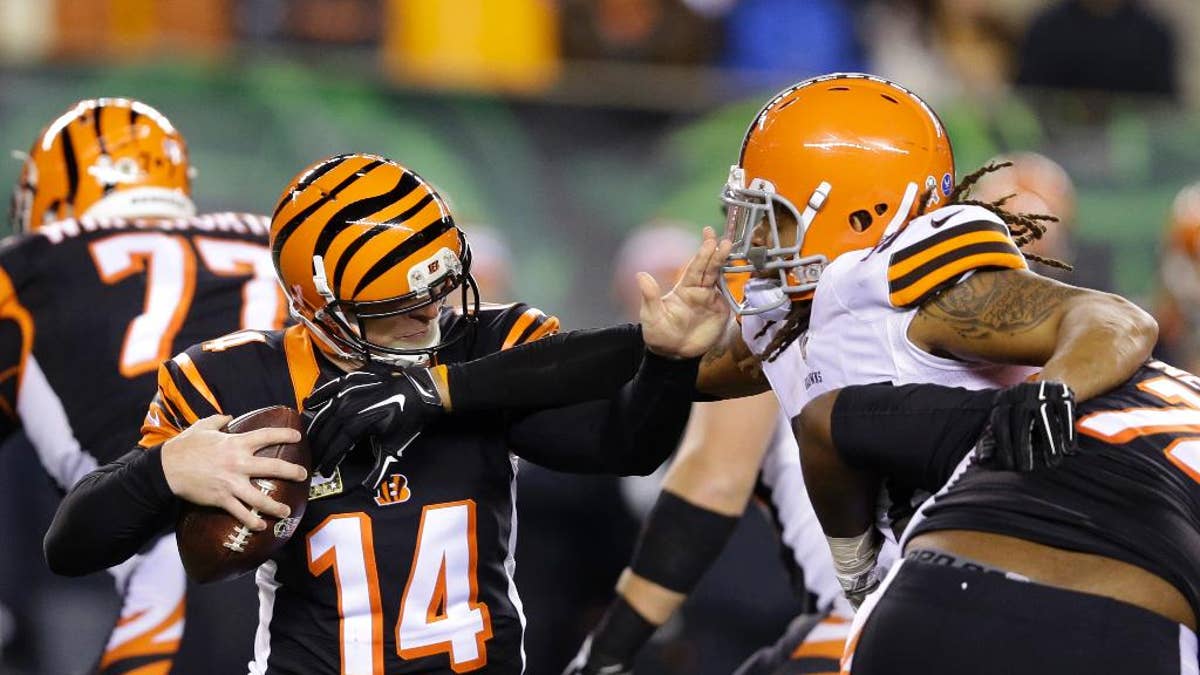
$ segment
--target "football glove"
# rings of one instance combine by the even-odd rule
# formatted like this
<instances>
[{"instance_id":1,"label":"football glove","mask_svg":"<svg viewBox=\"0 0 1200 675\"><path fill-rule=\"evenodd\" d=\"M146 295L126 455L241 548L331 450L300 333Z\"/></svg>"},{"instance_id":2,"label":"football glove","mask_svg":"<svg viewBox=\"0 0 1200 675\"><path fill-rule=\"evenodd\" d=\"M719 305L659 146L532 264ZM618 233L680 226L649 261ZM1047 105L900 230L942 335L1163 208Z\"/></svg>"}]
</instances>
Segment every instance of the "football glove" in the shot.
<instances>
[{"instance_id":1,"label":"football glove","mask_svg":"<svg viewBox=\"0 0 1200 675\"><path fill-rule=\"evenodd\" d=\"M370 489L376 488L390 459L395 458L419 435L426 424L444 412L441 400L428 369L422 368L409 368L398 372L379 373L363 370L349 373L314 390L303 403L307 437L315 455L315 471L329 477L355 445L369 438L373 439L370 445L375 455L375 466L362 483Z\"/></svg>"},{"instance_id":2,"label":"football glove","mask_svg":"<svg viewBox=\"0 0 1200 675\"><path fill-rule=\"evenodd\" d=\"M1077 454L1077 441L1075 433L1075 395L1067 385L1057 382L1042 381L1018 384L999 391L996 395L988 426L980 438L976 451L980 464L993 469L1027 472L1040 468L1058 466L1065 456Z\"/></svg>"}]
</instances>

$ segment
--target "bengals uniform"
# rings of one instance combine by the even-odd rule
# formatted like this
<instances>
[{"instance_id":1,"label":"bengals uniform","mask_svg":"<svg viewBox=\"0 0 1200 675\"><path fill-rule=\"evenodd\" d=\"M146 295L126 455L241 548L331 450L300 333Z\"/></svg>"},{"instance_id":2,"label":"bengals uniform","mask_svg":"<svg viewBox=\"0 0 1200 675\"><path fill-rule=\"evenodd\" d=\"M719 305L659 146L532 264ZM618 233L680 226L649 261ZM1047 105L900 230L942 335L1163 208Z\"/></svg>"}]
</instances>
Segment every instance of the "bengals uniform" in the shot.
<instances>
[{"instance_id":1,"label":"bengals uniform","mask_svg":"<svg viewBox=\"0 0 1200 675\"><path fill-rule=\"evenodd\" d=\"M186 345L242 328L271 329L282 326L287 306L274 280L266 241L268 222L264 217L239 213L219 213L168 220L72 219L47 224L32 233L10 237L0 244L0 430L6 436L23 427L43 467L59 489L67 490L84 474L121 456L135 441L147 399L153 394L158 363ZM113 673L154 663L167 664L179 645L184 619L185 577L173 539L160 539L132 562L111 570L123 597L122 621L115 627L99 666Z\"/></svg>"},{"instance_id":2,"label":"bengals uniform","mask_svg":"<svg viewBox=\"0 0 1200 675\"><path fill-rule=\"evenodd\" d=\"M377 491L360 485L373 463L370 453L350 453L333 476L314 476L308 508L288 544L257 572L261 612L251 673L339 673L522 672L521 637L525 620L513 580L516 527L515 500L516 457L509 450L504 415L457 416L426 428L386 471ZM159 374L159 390L146 418L142 446L160 444L199 419L214 414L237 415L272 404L299 408L313 387L344 374L314 348L306 327L296 326L281 332L243 331L194 346L164 364ZM502 306L484 306L473 330L458 309L443 309L439 325L448 341L474 330L438 353L439 363L463 362L555 332L559 321L523 304Z\"/></svg>"}]
</instances>

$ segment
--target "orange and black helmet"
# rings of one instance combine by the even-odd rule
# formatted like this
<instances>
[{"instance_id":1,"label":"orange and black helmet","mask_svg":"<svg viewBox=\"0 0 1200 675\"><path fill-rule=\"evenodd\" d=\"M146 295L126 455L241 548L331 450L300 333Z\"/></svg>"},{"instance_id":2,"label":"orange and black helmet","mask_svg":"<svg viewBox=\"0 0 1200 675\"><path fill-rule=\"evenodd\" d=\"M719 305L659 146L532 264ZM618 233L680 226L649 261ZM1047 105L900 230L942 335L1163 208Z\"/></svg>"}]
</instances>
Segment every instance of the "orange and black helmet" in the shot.
<instances>
[{"instance_id":1,"label":"orange and black helmet","mask_svg":"<svg viewBox=\"0 0 1200 675\"><path fill-rule=\"evenodd\" d=\"M10 217L15 231L32 231L47 223L71 217L188 217L196 212L190 197L191 172L185 140L165 116L144 103L124 98L104 98L79 101L44 129L24 158L24 166L13 192Z\"/></svg>"},{"instance_id":2,"label":"orange and black helmet","mask_svg":"<svg viewBox=\"0 0 1200 675\"><path fill-rule=\"evenodd\" d=\"M367 341L364 320L404 314L438 301L460 288L467 319L473 319L478 310L478 292L470 271L470 251L463 233L456 225L442 197L416 173L381 156L357 153L334 156L317 162L296 176L282 193L271 220L270 244L276 270L294 315L311 330L321 348L338 357L365 362L373 360L393 365L406 365L452 344L435 330L427 347L401 349ZM466 333L457 330L456 339Z\"/></svg>"},{"instance_id":3,"label":"orange and black helmet","mask_svg":"<svg viewBox=\"0 0 1200 675\"><path fill-rule=\"evenodd\" d=\"M752 272L776 275L784 295L775 306L756 308L738 307L740 314L769 311L789 302L811 298L824 265L848 251L872 247L915 215L923 198L932 206L950 194L955 183L952 148L943 125L929 106L912 92L892 82L872 75L837 73L802 81L775 95L754 118L744 138L737 165L733 165L722 195L727 217L727 235L734 243L726 273ZM786 247L780 242L777 208L789 212L797 227L794 245ZM762 227L770 237L763 245L752 244L756 228Z\"/></svg>"}]
</instances>

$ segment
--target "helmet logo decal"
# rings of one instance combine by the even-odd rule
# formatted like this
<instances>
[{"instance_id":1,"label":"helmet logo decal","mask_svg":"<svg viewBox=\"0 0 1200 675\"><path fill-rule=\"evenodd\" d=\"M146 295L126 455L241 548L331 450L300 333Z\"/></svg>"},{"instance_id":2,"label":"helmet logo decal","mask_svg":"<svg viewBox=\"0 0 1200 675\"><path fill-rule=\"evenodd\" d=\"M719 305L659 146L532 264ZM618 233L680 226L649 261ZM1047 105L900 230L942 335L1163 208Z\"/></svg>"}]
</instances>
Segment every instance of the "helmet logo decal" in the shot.
<instances>
[{"instance_id":1,"label":"helmet logo decal","mask_svg":"<svg viewBox=\"0 0 1200 675\"><path fill-rule=\"evenodd\" d=\"M942 176L941 183L941 189L943 194L948 197L951 193L953 189L953 180L951 174L948 172Z\"/></svg>"},{"instance_id":2,"label":"helmet logo decal","mask_svg":"<svg viewBox=\"0 0 1200 675\"><path fill-rule=\"evenodd\" d=\"M87 173L96 179L100 183L108 185L138 183L142 178L143 174L135 159L128 157L120 158L115 162L107 155L101 155L93 165L87 169Z\"/></svg>"}]
</instances>

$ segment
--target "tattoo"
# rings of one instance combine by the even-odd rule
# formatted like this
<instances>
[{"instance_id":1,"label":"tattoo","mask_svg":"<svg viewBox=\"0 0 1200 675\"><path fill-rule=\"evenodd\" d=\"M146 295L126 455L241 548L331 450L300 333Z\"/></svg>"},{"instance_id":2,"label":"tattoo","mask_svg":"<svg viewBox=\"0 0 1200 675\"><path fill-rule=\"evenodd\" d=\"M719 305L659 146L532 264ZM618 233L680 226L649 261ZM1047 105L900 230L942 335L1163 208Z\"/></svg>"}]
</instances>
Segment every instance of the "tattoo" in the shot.
<instances>
[{"instance_id":1,"label":"tattoo","mask_svg":"<svg viewBox=\"0 0 1200 675\"><path fill-rule=\"evenodd\" d=\"M978 272L966 281L949 287L921 306L921 312L930 318L947 323L962 337L968 339L984 339L997 335L1017 335L1036 328L1057 310L1066 299L1084 291L1039 276L1012 271Z\"/></svg>"}]
</instances>

